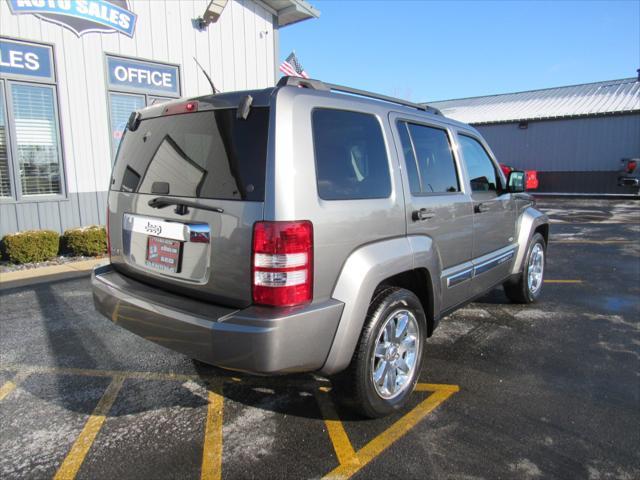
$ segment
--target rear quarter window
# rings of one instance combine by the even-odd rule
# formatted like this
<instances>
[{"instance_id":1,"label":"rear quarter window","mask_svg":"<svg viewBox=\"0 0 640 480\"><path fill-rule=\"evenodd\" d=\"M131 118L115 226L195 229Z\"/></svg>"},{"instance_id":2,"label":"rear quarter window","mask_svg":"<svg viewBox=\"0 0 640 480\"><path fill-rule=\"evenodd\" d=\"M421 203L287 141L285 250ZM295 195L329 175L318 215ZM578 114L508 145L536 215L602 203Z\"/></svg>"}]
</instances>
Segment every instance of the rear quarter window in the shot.
<instances>
[{"instance_id":1,"label":"rear quarter window","mask_svg":"<svg viewBox=\"0 0 640 480\"><path fill-rule=\"evenodd\" d=\"M386 198L391 194L391 184L388 160L382 130L380 124L374 115L356 112L332 109L318 108L312 111L312 127L318 194L323 200L342 200Z\"/></svg>"}]
</instances>

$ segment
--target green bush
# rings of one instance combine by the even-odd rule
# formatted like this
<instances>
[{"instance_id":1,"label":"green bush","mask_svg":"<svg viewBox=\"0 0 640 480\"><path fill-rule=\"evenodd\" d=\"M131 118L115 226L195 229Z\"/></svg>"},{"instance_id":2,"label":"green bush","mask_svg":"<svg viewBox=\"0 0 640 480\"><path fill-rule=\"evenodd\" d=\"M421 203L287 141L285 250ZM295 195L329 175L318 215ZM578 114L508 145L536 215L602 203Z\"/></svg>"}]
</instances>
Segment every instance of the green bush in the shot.
<instances>
[{"instance_id":1,"label":"green bush","mask_svg":"<svg viewBox=\"0 0 640 480\"><path fill-rule=\"evenodd\" d=\"M65 249L75 256L98 256L107 254L107 240L105 228L100 226L89 226L91 227L69 229L64 232L62 238L62 243Z\"/></svg>"},{"instance_id":2,"label":"green bush","mask_svg":"<svg viewBox=\"0 0 640 480\"><path fill-rule=\"evenodd\" d=\"M26 231L5 235L2 240L4 252L8 260L14 263L22 263L39 262L49 260L57 256L59 250L60 236L56 231L43 230L41 231Z\"/></svg>"}]
</instances>

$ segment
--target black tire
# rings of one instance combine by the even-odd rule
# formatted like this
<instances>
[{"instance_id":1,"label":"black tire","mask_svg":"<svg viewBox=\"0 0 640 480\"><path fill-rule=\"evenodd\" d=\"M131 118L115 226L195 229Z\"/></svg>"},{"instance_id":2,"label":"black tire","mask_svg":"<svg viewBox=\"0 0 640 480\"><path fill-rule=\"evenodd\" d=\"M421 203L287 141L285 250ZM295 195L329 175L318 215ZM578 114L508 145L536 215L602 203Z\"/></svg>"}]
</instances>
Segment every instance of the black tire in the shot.
<instances>
[{"instance_id":1,"label":"black tire","mask_svg":"<svg viewBox=\"0 0 640 480\"><path fill-rule=\"evenodd\" d=\"M529 270L531 266L530 262L535 246L539 244L542 248L544 254L543 259L543 269L542 274L544 274L546 263L546 244L544 238L540 233L535 233L530 242L523 262L524 264L522 272L516 278L504 283L503 287L507 296L513 303L528 304L535 302L541 294L542 288L542 278L538 288L533 291L529 288L528 281Z\"/></svg>"},{"instance_id":2,"label":"black tire","mask_svg":"<svg viewBox=\"0 0 640 480\"><path fill-rule=\"evenodd\" d=\"M388 287L376 293L370 305L363 329L350 364L346 370L332 379L336 392L341 400L354 410L364 416L374 418L385 416L403 407L414 389L421 370L424 346L427 332L426 318L420 300L412 292L402 288ZM414 366L404 384L393 398L384 398L376 389L372 376L374 362L383 361L374 359L374 351L379 335L383 335L382 328L398 310L405 310L411 313L416 320L417 332L417 345ZM407 353L403 353L401 358L406 358Z\"/></svg>"}]
</instances>

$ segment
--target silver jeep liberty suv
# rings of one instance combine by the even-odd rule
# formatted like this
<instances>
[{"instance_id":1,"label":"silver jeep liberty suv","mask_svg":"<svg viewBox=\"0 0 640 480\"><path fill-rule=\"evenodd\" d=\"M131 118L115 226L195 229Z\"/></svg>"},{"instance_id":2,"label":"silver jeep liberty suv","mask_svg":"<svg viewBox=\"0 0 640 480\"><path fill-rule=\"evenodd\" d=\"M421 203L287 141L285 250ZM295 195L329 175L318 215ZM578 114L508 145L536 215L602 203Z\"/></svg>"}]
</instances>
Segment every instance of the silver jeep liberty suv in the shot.
<instances>
[{"instance_id":1,"label":"silver jeep liberty suv","mask_svg":"<svg viewBox=\"0 0 640 480\"><path fill-rule=\"evenodd\" d=\"M266 375L314 371L332 377L335 387L365 416L380 417L404 406L418 379L427 342L442 317L500 284L514 302L532 303L541 293L549 231L548 220L524 191L524 174L515 170L506 179L485 141L474 128L445 117L431 107L314 80L284 77L275 88L219 94L151 106L132 114L119 149L110 184L107 219L111 265L96 269L92 278L95 307L116 324L140 336L198 360L224 368Z\"/></svg>"}]
</instances>

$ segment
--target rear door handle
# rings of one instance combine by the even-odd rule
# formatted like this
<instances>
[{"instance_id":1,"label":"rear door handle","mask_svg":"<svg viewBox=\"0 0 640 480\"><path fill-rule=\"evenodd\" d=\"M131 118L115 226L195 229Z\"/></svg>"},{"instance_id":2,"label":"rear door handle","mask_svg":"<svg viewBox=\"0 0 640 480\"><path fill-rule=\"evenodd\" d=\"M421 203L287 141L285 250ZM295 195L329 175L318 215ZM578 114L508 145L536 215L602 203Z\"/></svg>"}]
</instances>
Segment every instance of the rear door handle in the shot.
<instances>
[{"instance_id":1,"label":"rear door handle","mask_svg":"<svg viewBox=\"0 0 640 480\"><path fill-rule=\"evenodd\" d=\"M479 203L474 205L474 213L481 213L486 212L490 210L490 206L487 204L483 203Z\"/></svg>"},{"instance_id":2,"label":"rear door handle","mask_svg":"<svg viewBox=\"0 0 640 480\"><path fill-rule=\"evenodd\" d=\"M412 219L415 221L423 221L428 220L434 217L435 216L435 212L433 210L429 210L425 208L421 208L421 209L413 211L412 215Z\"/></svg>"}]
</instances>

